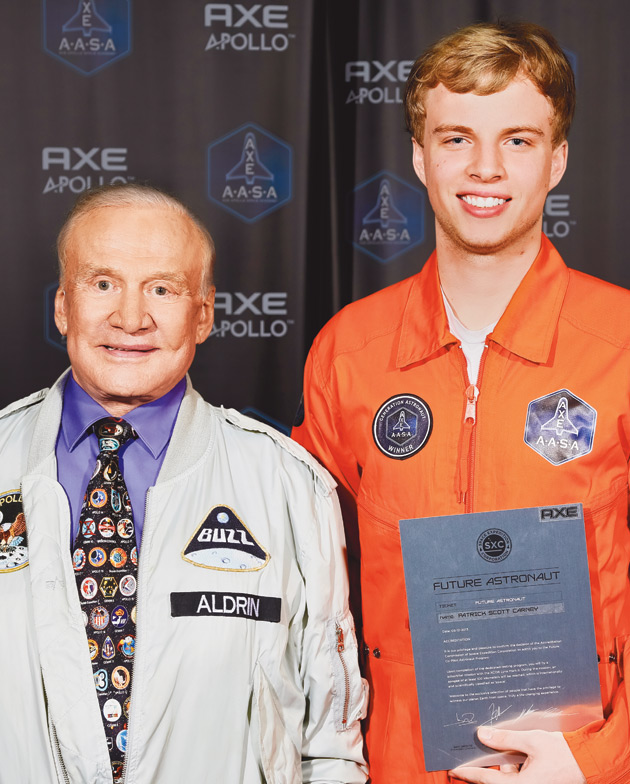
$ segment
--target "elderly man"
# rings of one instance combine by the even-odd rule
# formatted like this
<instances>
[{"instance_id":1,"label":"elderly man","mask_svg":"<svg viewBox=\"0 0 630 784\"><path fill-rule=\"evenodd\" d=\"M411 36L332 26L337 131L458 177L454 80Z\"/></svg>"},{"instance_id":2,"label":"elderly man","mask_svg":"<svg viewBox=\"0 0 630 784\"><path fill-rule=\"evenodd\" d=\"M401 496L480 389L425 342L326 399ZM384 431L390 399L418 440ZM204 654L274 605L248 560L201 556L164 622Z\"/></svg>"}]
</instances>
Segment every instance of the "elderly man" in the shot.
<instances>
[{"instance_id":1,"label":"elderly man","mask_svg":"<svg viewBox=\"0 0 630 784\"><path fill-rule=\"evenodd\" d=\"M355 633L349 612L340 517L332 480L301 448L271 429L229 410L216 409L203 401L185 378L198 345L208 337L213 322L212 241L203 226L176 200L148 186L122 185L92 191L80 198L59 235L60 284L55 303L56 324L66 338L71 367L51 389L12 404L0 414L0 509L4 522L0 553L5 663L0 711L2 736L1 784L65 782L92 784L168 784L175 782L365 782L358 720L364 711L365 691L357 669Z\"/></svg>"},{"instance_id":2,"label":"elderly man","mask_svg":"<svg viewBox=\"0 0 630 784\"><path fill-rule=\"evenodd\" d=\"M580 502L584 505L602 700L606 719L571 733L480 729L479 738L490 747L523 751L528 760L518 771L509 766L502 771L458 768L457 778L480 783L565 784L619 784L630 781L630 753L623 651L630 634L628 463L630 456L630 296L628 292L568 269L542 230L545 199L565 171L576 87L567 57L547 30L527 23L480 24L459 30L433 45L412 67L404 99L416 174L426 187L435 214L436 250L418 274L345 308L316 337L305 370L304 415L293 436L322 460L344 488L349 528L358 526L364 639L372 697L366 740L373 784L447 784L448 773L425 771L398 524L400 519ZM386 422L400 412L413 417L402 450L388 435ZM550 433L541 426L565 406L569 414Z\"/></svg>"}]
</instances>

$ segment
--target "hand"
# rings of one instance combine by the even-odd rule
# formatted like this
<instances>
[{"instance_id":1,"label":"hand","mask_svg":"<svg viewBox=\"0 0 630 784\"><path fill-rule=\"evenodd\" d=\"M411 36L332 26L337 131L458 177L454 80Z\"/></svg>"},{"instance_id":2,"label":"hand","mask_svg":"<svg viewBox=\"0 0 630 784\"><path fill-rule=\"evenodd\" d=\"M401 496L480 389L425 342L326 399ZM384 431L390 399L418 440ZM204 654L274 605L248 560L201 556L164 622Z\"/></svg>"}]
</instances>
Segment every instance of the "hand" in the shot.
<instances>
[{"instance_id":1,"label":"hand","mask_svg":"<svg viewBox=\"0 0 630 784\"><path fill-rule=\"evenodd\" d=\"M527 758L520 768L513 764L502 765L499 770L474 767L459 767L451 771L451 775L474 784L540 784L544 782L553 782L553 784L586 784L586 781L561 732L550 732L542 730L523 731L492 729L480 726L477 731L478 739L487 746L502 751L516 751L526 754Z\"/></svg>"}]
</instances>

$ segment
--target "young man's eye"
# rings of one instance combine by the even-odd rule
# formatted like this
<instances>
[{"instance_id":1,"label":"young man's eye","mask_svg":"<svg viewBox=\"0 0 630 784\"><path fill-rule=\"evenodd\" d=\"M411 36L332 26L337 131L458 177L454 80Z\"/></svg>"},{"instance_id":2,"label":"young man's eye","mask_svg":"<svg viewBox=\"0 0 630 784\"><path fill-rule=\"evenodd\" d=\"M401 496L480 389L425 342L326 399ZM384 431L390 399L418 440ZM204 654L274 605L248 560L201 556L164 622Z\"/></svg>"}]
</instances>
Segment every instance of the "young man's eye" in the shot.
<instances>
[{"instance_id":1,"label":"young man's eye","mask_svg":"<svg viewBox=\"0 0 630 784\"><path fill-rule=\"evenodd\" d=\"M514 138L510 140L511 144L514 146L522 147L527 146L527 142L525 139L519 138Z\"/></svg>"}]
</instances>

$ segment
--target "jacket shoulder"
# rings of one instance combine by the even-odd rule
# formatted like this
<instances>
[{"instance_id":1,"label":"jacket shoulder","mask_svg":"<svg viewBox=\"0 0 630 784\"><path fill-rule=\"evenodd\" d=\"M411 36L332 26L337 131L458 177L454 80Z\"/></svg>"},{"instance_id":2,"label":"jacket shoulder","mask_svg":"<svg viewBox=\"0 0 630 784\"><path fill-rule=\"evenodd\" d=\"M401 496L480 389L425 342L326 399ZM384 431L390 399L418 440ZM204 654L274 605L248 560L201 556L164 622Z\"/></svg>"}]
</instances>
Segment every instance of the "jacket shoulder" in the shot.
<instances>
[{"instance_id":1,"label":"jacket shoulder","mask_svg":"<svg viewBox=\"0 0 630 784\"><path fill-rule=\"evenodd\" d=\"M306 450L296 442L273 427L245 415L233 409L227 409L222 407L217 410L220 419L230 426L243 432L269 438L283 455L307 468L309 472L313 477L318 491L323 495L329 495L336 486L336 482L327 470Z\"/></svg>"},{"instance_id":2,"label":"jacket shoulder","mask_svg":"<svg viewBox=\"0 0 630 784\"><path fill-rule=\"evenodd\" d=\"M356 351L364 347L372 341L385 335L395 333L400 329L406 303L418 274L412 276L347 305L336 314L322 329L316 339L314 344L319 350L323 350L332 359L340 354Z\"/></svg>"},{"instance_id":3,"label":"jacket shoulder","mask_svg":"<svg viewBox=\"0 0 630 784\"><path fill-rule=\"evenodd\" d=\"M4 419L19 412L32 407L41 402L47 394L48 388L40 390L28 396L13 402L0 410L0 419Z\"/></svg>"},{"instance_id":4,"label":"jacket shoulder","mask_svg":"<svg viewBox=\"0 0 630 784\"><path fill-rule=\"evenodd\" d=\"M565 303L562 315L578 328L617 346L630 349L630 291L582 272L571 269Z\"/></svg>"}]
</instances>

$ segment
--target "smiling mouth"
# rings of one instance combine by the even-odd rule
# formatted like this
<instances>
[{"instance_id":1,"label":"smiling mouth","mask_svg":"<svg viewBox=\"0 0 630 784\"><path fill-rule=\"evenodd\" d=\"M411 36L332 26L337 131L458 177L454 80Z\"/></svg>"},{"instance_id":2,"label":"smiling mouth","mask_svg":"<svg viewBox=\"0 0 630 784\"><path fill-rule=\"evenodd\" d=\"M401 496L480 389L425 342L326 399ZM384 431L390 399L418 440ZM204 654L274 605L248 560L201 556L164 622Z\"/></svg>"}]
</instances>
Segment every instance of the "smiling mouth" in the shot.
<instances>
[{"instance_id":1,"label":"smiling mouth","mask_svg":"<svg viewBox=\"0 0 630 784\"><path fill-rule=\"evenodd\" d=\"M471 206L479 208L490 208L500 206L505 203L511 201L511 198L484 197L469 195L458 195L458 198Z\"/></svg>"},{"instance_id":2,"label":"smiling mouth","mask_svg":"<svg viewBox=\"0 0 630 784\"><path fill-rule=\"evenodd\" d=\"M106 350L110 351L132 353L149 353L158 350L154 347L150 346L126 347L108 345L104 344L103 346Z\"/></svg>"}]
</instances>

